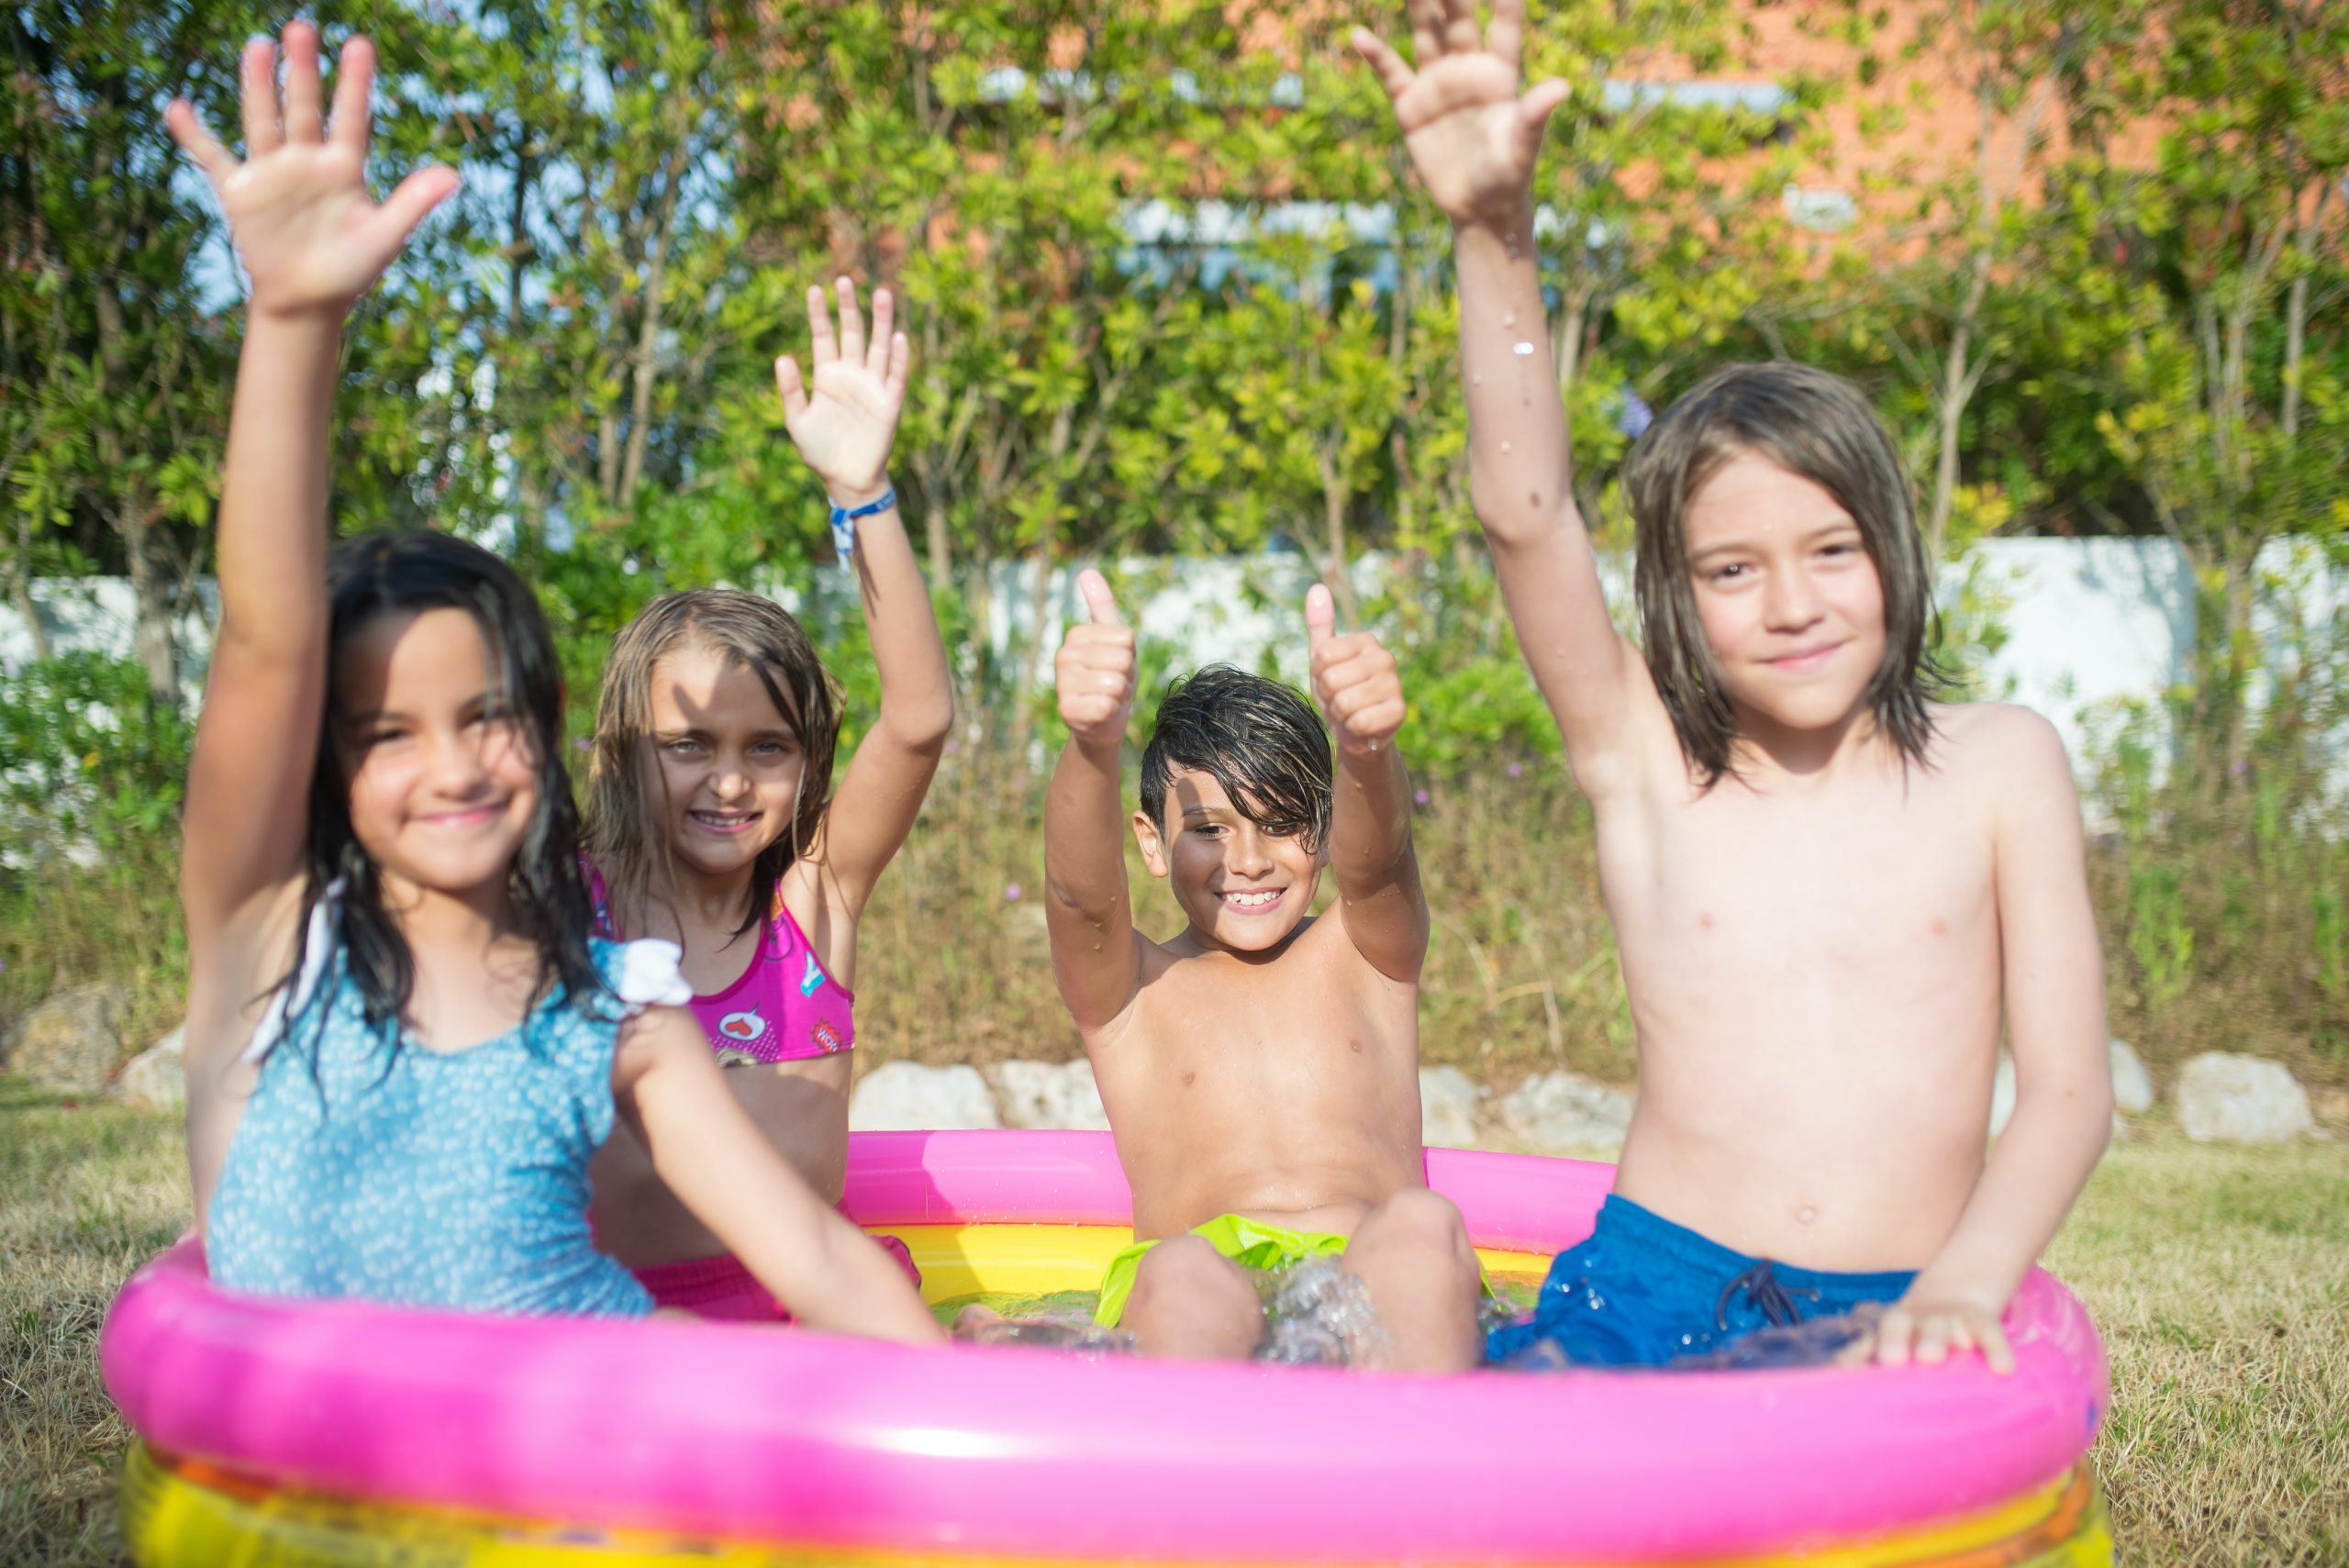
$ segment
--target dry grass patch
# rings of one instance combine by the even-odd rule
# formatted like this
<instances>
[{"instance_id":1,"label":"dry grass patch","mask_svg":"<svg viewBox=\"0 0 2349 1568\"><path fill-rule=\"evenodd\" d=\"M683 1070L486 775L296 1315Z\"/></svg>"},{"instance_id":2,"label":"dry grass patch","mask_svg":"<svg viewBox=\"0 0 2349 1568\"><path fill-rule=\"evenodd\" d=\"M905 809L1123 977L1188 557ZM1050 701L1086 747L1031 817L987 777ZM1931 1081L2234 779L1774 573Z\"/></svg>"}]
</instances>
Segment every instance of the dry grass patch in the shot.
<instances>
[{"instance_id":1,"label":"dry grass patch","mask_svg":"<svg viewBox=\"0 0 2349 1568\"><path fill-rule=\"evenodd\" d=\"M180 1123L176 1117L39 1095L0 1077L0 1564L114 1564L122 1561L115 1517L114 1485L129 1435L101 1385L96 1346L107 1304L133 1268L174 1240L188 1224L189 1204Z\"/></svg>"},{"instance_id":2,"label":"dry grass patch","mask_svg":"<svg viewBox=\"0 0 2349 1568\"><path fill-rule=\"evenodd\" d=\"M2166 1129L2111 1151L2047 1261L2087 1302L2104 1337L2112 1363L2112 1406L2098 1450L2123 1563L2285 1565L2349 1563L2349 1147L2337 1142L2258 1150L2203 1149Z\"/></svg>"}]
</instances>

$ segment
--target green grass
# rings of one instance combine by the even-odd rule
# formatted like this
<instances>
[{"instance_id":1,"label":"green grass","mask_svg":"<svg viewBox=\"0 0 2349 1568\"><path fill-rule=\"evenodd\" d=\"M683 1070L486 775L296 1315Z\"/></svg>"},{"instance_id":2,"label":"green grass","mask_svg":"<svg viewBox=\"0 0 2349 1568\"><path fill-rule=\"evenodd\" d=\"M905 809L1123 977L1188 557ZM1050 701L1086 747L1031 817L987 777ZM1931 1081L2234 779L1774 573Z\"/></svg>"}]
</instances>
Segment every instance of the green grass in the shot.
<instances>
[{"instance_id":1,"label":"green grass","mask_svg":"<svg viewBox=\"0 0 2349 1568\"><path fill-rule=\"evenodd\" d=\"M2113 1407L2097 1451L2125 1564L2320 1565L2349 1562L2349 1147L2338 1142L2256 1151L2204 1150L2158 1127L2113 1149L2049 1259L2087 1302L2104 1333L2112 1360ZM106 1303L132 1268L177 1236L188 1218L181 1140L176 1118L33 1094L0 1078L0 1564L118 1564L112 1485L128 1437L100 1386L95 1349Z\"/></svg>"}]
</instances>

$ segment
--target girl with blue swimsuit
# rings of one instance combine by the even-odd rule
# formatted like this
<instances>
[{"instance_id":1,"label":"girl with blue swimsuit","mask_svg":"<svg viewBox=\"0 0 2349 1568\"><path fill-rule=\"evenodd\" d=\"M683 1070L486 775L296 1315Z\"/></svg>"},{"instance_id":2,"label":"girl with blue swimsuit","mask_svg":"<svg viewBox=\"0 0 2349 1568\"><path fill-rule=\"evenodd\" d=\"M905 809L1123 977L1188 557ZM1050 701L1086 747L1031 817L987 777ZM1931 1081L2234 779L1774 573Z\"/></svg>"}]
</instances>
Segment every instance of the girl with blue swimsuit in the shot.
<instances>
[{"instance_id":1,"label":"girl with blue swimsuit","mask_svg":"<svg viewBox=\"0 0 2349 1568\"><path fill-rule=\"evenodd\" d=\"M250 43L243 56L245 161L239 162L178 102L170 128L217 191L251 285L217 527L221 619L190 776L182 884L190 944L189 1137L197 1218L216 1282L259 1292L503 1312L642 1315L651 1302L623 1267L594 1248L587 1218L589 1158L624 1118L673 1190L804 1323L918 1343L943 1337L897 1268L778 1158L735 1101L690 1014L673 945L596 941L561 751L561 682L543 616L513 571L479 548L432 533L374 536L326 549L328 428L343 317L457 180L443 168L415 172L379 206L363 183L372 48L347 46L328 128L313 27L287 27L283 96L270 42Z\"/></svg>"}]
</instances>

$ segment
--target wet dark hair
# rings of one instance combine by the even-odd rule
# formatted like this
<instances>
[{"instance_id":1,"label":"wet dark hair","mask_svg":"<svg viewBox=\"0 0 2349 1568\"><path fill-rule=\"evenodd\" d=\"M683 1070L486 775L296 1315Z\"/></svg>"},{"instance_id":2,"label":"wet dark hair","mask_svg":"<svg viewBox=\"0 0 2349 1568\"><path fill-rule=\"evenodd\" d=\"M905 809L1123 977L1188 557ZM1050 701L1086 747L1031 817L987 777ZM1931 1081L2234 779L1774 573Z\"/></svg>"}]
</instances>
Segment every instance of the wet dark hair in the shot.
<instances>
[{"instance_id":1,"label":"wet dark hair","mask_svg":"<svg viewBox=\"0 0 2349 1568\"><path fill-rule=\"evenodd\" d=\"M1333 763L1329 737L1315 709L1298 692L1279 683L1217 663L1171 685L1163 702L1141 763L1140 799L1142 811L1163 830L1165 801L1174 765L1203 772L1213 776L1246 818L1275 837L1297 837L1309 853L1319 851L1331 817Z\"/></svg>"},{"instance_id":2,"label":"wet dark hair","mask_svg":"<svg viewBox=\"0 0 2349 1568\"><path fill-rule=\"evenodd\" d=\"M495 696L515 720L518 739L530 748L537 777L537 806L509 872L508 891L518 931L535 944L540 955L539 998L561 992L584 1002L606 994L588 949L593 910L579 862L580 827L562 751L562 684L551 635L536 597L505 562L484 549L443 533L412 531L365 535L337 547L328 560L328 680L309 795L305 889L293 963L279 988L290 986L301 971L310 914L335 878L346 879L340 920L340 958L361 995L368 1024L387 1031L395 1044L415 986L414 954L382 901L380 870L357 840L349 816L349 789L336 745L344 723L333 672L350 638L379 617L454 607L471 616L487 650Z\"/></svg>"},{"instance_id":3,"label":"wet dark hair","mask_svg":"<svg viewBox=\"0 0 2349 1568\"><path fill-rule=\"evenodd\" d=\"M1779 361L1731 366L1715 373L1670 406L1641 438L1627 460L1623 480L1635 522L1635 579L1645 659L1686 755L1709 788L1732 768L1737 720L1695 602L1686 534L1687 508L1707 482L1737 455L1751 452L1821 486L1852 516L1879 576L1885 606L1886 647L1865 695L1876 723L1906 760L1923 764L1934 728L1927 705L1950 684L1928 646L1939 642L1939 617L1910 486L1890 437L1864 395L1847 380L1809 366Z\"/></svg>"},{"instance_id":4,"label":"wet dark hair","mask_svg":"<svg viewBox=\"0 0 2349 1568\"><path fill-rule=\"evenodd\" d=\"M673 890L669 831L645 794L643 762L651 746L651 676L661 659L681 649L707 648L756 675L775 708L798 734L803 762L796 808L790 828L754 857L746 910L735 935L748 935L771 917L781 878L810 849L829 808L841 712L840 690L799 622L774 601L738 589L707 588L668 594L651 602L622 630L605 668L589 765L587 835L596 864L614 897L634 906Z\"/></svg>"}]
</instances>

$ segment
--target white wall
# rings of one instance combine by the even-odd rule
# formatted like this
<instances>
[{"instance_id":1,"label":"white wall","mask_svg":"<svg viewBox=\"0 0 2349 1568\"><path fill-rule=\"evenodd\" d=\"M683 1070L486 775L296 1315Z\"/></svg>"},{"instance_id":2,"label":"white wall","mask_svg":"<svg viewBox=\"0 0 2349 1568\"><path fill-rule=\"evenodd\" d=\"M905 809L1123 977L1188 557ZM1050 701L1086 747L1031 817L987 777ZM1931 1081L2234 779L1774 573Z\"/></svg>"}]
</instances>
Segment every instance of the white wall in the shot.
<instances>
[{"instance_id":1,"label":"white wall","mask_svg":"<svg viewBox=\"0 0 2349 1568\"><path fill-rule=\"evenodd\" d=\"M2184 552L2169 540L2014 539L1985 541L1973 561L1976 584L1997 598L2008 641L1987 666L1990 682L2056 722L2078 759L2086 740L2083 713L2124 698L2151 702L2188 678L2197 611ZM1175 669L1221 659L1252 668L1269 647L1285 673L1303 675L1302 598L1314 575L1302 556L1282 553L1245 557L1135 560L1120 563L1119 577L1139 599L1122 606L1148 640L1174 644ZM2349 573L2326 574L2319 549L2308 540L2273 541L2259 562L2268 590L2256 628L2278 665L2292 655L2277 633L2284 606L2294 604L2306 624L2337 623L2349 613ZM132 606L128 583L119 578L37 582L35 597L56 650L101 649L127 656L131 647ZM1024 639L1033 578L1025 563L1008 563L994 573L990 640L998 657L1012 657ZM845 578L827 567L779 589L777 596L821 623L854 611ZM1055 573L1044 606L1049 648L1080 607L1073 568ZM0 673L30 656L30 639L14 612L0 606ZM183 624L191 678L200 679L209 634L205 617L191 614ZM1609 557L1601 566L1618 606L1629 606L1629 561ZM1373 556L1356 562L1356 583L1365 594L1375 590L1386 563ZM1943 592L1954 596L1968 568L1958 564L1944 571ZM1039 660L1039 682L1050 683L1051 660Z\"/></svg>"}]
</instances>

